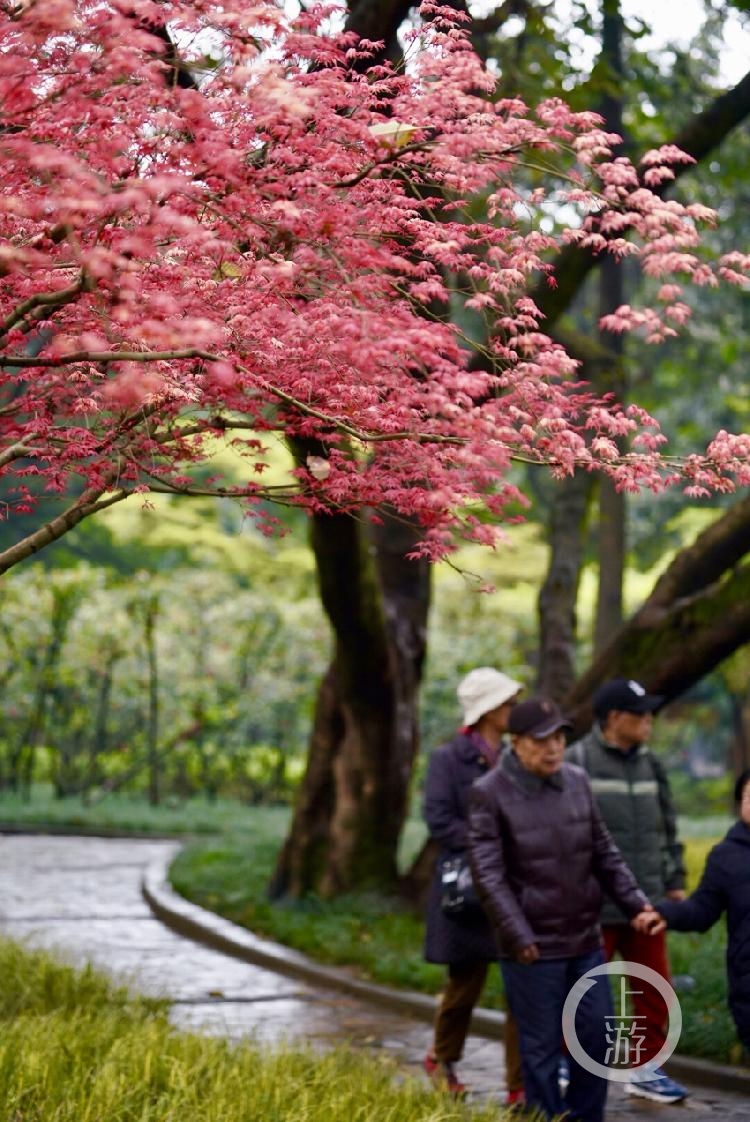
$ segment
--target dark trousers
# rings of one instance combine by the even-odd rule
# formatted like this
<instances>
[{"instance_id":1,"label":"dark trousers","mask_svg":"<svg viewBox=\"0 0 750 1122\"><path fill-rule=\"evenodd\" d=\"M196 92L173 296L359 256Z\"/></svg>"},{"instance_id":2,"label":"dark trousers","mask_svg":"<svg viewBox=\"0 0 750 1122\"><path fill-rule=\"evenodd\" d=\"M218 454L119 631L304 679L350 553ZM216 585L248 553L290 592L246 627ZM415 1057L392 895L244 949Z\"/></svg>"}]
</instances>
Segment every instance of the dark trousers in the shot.
<instances>
[{"instance_id":1,"label":"dark trousers","mask_svg":"<svg viewBox=\"0 0 750 1122\"><path fill-rule=\"evenodd\" d=\"M433 1053L440 1062L456 1062L460 1060L469 1030L472 1013L479 1001L486 979L489 963L482 961L473 963L448 966L448 978L436 1014ZM512 1016L508 1015L505 1028L506 1080L508 1090L521 1090L523 1084L517 1027Z\"/></svg>"},{"instance_id":2,"label":"dark trousers","mask_svg":"<svg viewBox=\"0 0 750 1122\"><path fill-rule=\"evenodd\" d=\"M564 1100L558 1087L558 1069L563 1047L562 1026L562 1010L568 994L577 980L589 970L605 961L603 951L599 949L584 955L561 959L542 959L528 966L504 959L501 964L509 1004L518 1024L527 1108L539 1110L547 1120L564 1113L569 1122L603 1122L608 1081L589 1072L569 1056L570 1083ZM612 1017L612 1004L607 976L599 976L583 996L578 1006L575 1024L577 1037L586 1054L598 1064L603 1064L606 1056L608 1018Z\"/></svg>"},{"instance_id":3,"label":"dark trousers","mask_svg":"<svg viewBox=\"0 0 750 1122\"><path fill-rule=\"evenodd\" d=\"M650 968L671 983L667 946L666 932L650 935L638 933L627 924L603 925L604 950L608 962L619 952L623 960L640 964ZM639 1057L630 1061L636 1066L652 1061L664 1045L667 1037L669 1012L662 995L650 984L640 979L634 979L629 986L633 1015L643 1036Z\"/></svg>"}]
</instances>

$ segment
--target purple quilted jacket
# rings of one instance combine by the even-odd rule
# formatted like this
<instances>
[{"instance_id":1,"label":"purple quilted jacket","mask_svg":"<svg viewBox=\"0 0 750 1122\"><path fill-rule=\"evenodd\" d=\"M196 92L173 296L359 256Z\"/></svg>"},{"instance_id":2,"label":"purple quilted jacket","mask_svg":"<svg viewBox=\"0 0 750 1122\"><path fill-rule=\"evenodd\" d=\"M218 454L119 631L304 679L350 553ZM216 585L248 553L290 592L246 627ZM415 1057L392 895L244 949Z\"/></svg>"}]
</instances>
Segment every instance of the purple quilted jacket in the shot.
<instances>
[{"instance_id":1,"label":"purple quilted jacket","mask_svg":"<svg viewBox=\"0 0 750 1122\"><path fill-rule=\"evenodd\" d=\"M513 752L505 752L498 767L474 784L469 795L469 849L474 879L482 904L490 919L502 956L513 956L524 947L535 942L542 958L572 957L587 953L601 945L599 914L604 890L621 906L629 918L638 913L647 902L596 809L587 775L581 768L567 763L550 779L540 779L524 769Z\"/></svg>"}]
</instances>

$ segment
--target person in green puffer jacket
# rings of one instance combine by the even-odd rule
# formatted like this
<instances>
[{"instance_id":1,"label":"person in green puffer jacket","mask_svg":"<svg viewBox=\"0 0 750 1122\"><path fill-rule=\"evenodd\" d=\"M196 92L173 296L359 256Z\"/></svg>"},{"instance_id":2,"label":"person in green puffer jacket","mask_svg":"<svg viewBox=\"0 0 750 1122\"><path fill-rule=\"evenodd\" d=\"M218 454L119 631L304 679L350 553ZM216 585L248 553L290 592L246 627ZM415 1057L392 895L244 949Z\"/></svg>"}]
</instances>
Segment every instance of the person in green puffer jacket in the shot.
<instances>
[{"instance_id":1,"label":"person in green puffer jacket","mask_svg":"<svg viewBox=\"0 0 750 1122\"><path fill-rule=\"evenodd\" d=\"M593 696L594 724L590 732L567 748L566 761L581 766L588 774L597 804L606 825L643 892L650 899L684 900L685 871L677 829L675 809L664 770L648 746L655 711L662 705L663 697L650 694L634 679L616 678L605 682ZM660 993L643 981L630 979L633 1018L641 1035L635 1066L646 1065L653 1067L653 1078L625 1083L625 1092L657 1102L672 1103L687 1098L687 1091L654 1063L667 1038L668 1010ZM609 961L619 952L624 961L648 966L670 982L666 935L642 936L629 925L627 917L613 901L605 901L601 915L605 954Z\"/></svg>"}]
</instances>

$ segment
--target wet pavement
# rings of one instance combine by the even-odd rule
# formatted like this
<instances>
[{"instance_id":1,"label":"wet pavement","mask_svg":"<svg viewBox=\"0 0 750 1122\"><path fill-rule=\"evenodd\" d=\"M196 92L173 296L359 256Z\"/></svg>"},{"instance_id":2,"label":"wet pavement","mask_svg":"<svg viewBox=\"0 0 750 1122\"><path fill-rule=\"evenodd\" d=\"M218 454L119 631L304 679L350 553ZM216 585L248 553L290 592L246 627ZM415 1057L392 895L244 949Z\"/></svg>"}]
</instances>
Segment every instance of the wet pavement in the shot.
<instances>
[{"instance_id":1,"label":"wet pavement","mask_svg":"<svg viewBox=\"0 0 750 1122\"><path fill-rule=\"evenodd\" d=\"M334 989L243 961L184 937L157 920L141 894L141 884L149 869L165 869L178 846L167 841L15 835L0 837L0 930L15 939L55 950L77 965L89 962L124 981L135 991L170 998L172 1022L187 1029L236 1037L248 1034L265 1043L300 1042L320 1047L344 1041L367 1050L386 1050L397 1059L404 1072L421 1077L421 1062L431 1038L430 1024ZM626 1098L616 1085L611 1090L606 1122L656 1122L706 1122L717 1119L750 1122L750 1097L691 1083L691 1096L684 1104L662 1105ZM501 1102L504 1089L503 1048L498 1040L471 1035L460 1071L476 1099Z\"/></svg>"}]
</instances>

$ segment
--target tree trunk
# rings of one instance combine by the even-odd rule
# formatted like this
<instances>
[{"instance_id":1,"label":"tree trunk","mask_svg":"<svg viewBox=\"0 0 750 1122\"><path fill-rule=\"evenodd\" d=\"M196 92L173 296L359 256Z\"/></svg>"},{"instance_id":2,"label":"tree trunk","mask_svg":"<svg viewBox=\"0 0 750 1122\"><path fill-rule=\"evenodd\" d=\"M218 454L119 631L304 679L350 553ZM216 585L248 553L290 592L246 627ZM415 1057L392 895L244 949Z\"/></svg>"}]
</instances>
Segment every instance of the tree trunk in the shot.
<instances>
[{"instance_id":1,"label":"tree trunk","mask_svg":"<svg viewBox=\"0 0 750 1122\"><path fill-rule=\"evenodd\" d=\"M156 644L156 628L159 611L159 602L157 596L148 597L144 605L144 631L148 672L147 692L148 704L148 714L146 724L146 747L148 766L148 798L150 806L156 806L160 804L161 766L158 743L159 735L159 671Z\"/></svg>"},{"instance_id":2,"label":"tree trunk","mask_svg":"<svg viewBox=\"0 0 750 1122\"><path fill-rule=\"evenodd\" d=\"M424 654L429 592L429 568L425 562L405 560L418 535L412 526L388 517L377 527L346 516L315 515L311 534L323 603L334 631L334 657L320 687L307 765L291 825L270 886L271 896L299 896L310 890L326 897L367 886L392 891L398 886L397 847L407 808L410 775L418 744L416 704Z\"/></svg>"},{"instance_id":3,"label":"tree trunk","mask_svg":"<svg viewBox=\"0 0 750 1122\"><path fill-rule=\"evenodd\" d=\"M591 720L590 699L598 684L615 675L633 675L652 692L664 695L666 702L675 699L750 639L750 562L740 563L750 547L750 495L701 533L691 546L680 552L657 582L650 596L593 662L566 699L566 707L580 732Z\"/></svg>"},{"instance_id":4,"label":"tree trunk","mask_svg":"<svg viewBox=\"0 0 750 1122\"><path fill-rule=\"evenodd\" d=\"M537 688L539 692L560 701L571 691L576 678L576 651L577 629L576 605L584 554L584 534L593 483L591 475L580 473L562 482L557 488L552 508L549 533L550 559L548 570L538 600L540 648Z\"/></svg>"},{"instance_id":5,"label":"tree trunk","mask_svg":"<svg viewBox=\"0 0 750 1122\"><path fill-rule=\"evenodd\" d=\"M538 690L561 702L571 690L576 677L575 657L577 642L576 602L583 559L589 502L593 488L591 477L579 475L556 488L549 529L550 560L547 575L539 596L540 658L537 681ZM594 633L594 649L599 651L622 624L623 584L625 564L625 500L606 478L599 485L598 516L598 583ZM619 0L602 0L602 45L593 80L601 91L598 108L608 130L622 135L622 23ZM594 341L556 331L567 350L581 361L581 375L601 393L610 391L619 402L625 398L626 382L622 359L622 338L599 330ZM605 255L599 263L597 302L599 317L613 312L623 301L623 273L618 261Z\"/></svg>"},{"instance_id":6,"label":"tree trunk","mask_svg":"<svg viewBox=\"0 0 750 1122\"><path fill-rule=\"evenodd\" d=\"M623 591L626 549L626 502L624 493L617 491L609 479L603 478L599 489L598 584L594 636L594 652L600 652L623 623ZM602 0L602 49L599 62L603 72L604 88L600 109L606 129L623 136L623 73L622 40L623 27L619 0ZM624 280L621 262L608 255L602 260L599 271L599 317L611 314L624 303ZM623 336L606 333L599 329L600 341L611 351L613 360L600 382L605 381L607 390L611 391L617 401L624 402L627 395L627 380L623 363ZM623 148L621 144L613 153L620 156Z\"/></svg>"},{"instance_id":7,"label":"tree trunk","mask_svg":"<svg viewBox=\"0 0 750 1122\"><path fill-rule=\"evenodd\" d=\"M623 622L623 591L626 545L626 510L624 494L618 493L608 478L600 481L597 547L598 559L598 580L594 636L594 649L595 655L605 648L613 635L617 633Z\"/></svg>"}]
</instances>

